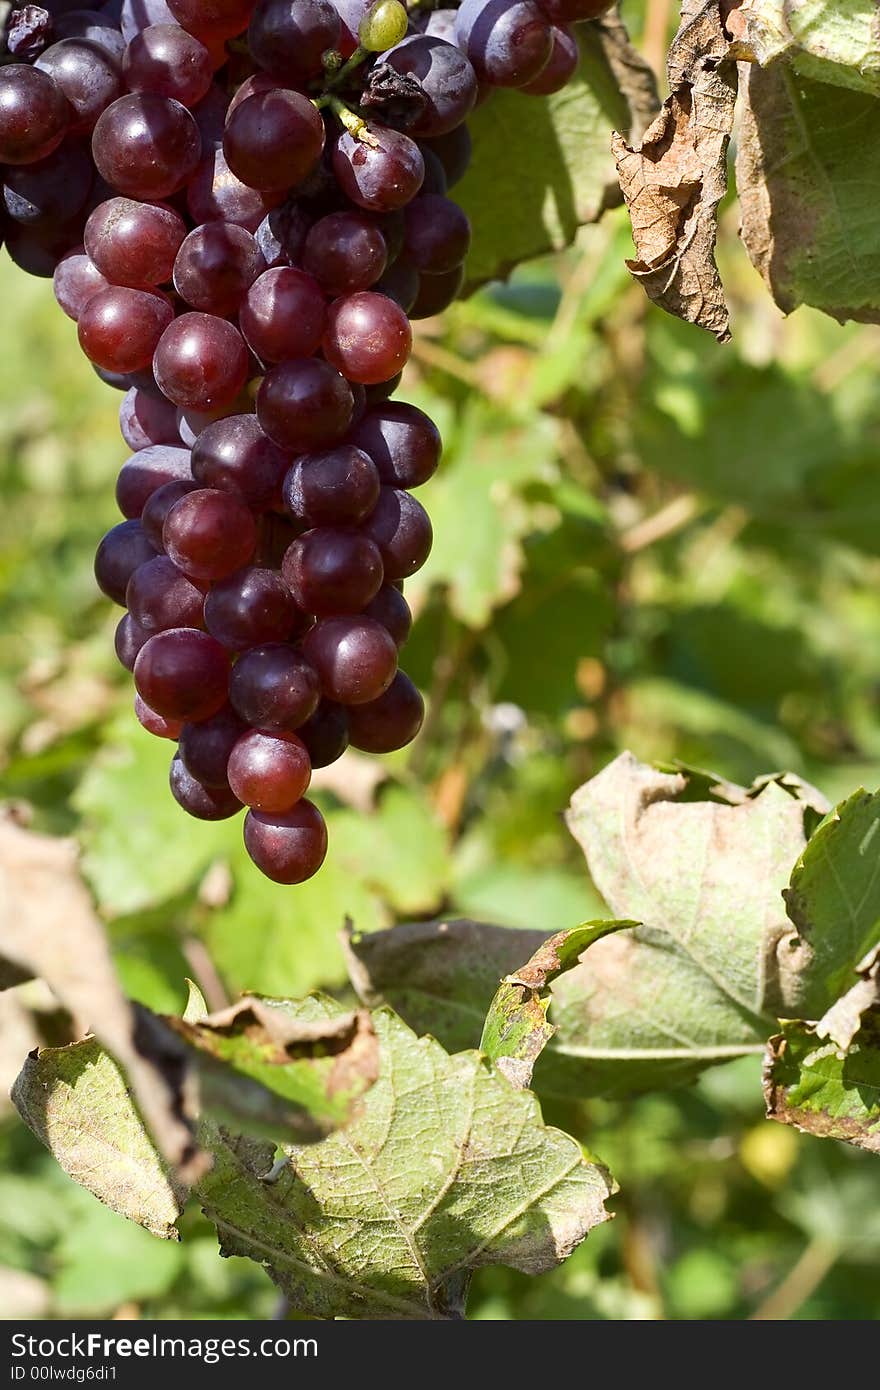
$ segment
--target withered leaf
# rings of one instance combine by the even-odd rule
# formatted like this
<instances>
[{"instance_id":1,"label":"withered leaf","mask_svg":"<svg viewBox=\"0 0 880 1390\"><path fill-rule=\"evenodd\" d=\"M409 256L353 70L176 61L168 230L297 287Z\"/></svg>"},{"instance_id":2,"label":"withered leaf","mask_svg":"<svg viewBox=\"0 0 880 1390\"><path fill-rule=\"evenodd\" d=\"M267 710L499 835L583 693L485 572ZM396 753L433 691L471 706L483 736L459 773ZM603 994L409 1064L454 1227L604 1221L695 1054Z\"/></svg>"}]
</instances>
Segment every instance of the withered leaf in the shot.
<instances>
[{"instance_id":1,"label":"withered leaf","mask_svg":"<svg viewBox=\"0 0 880 1390\"><path fill-rule=\"evenodd\" d=\"M721 20L717 0L684 0L679 30L668 57L670 95L639 143L632 143L616 132L612 144L622 191L631 216L636 255L627 265L652 300L673 315L709 330L722 343L730 337L729 316L715 259L718 207L728 187L727 154L733 123L737 91L736 66L729 54L730 42Z\"/></svg>"}]
</instances>

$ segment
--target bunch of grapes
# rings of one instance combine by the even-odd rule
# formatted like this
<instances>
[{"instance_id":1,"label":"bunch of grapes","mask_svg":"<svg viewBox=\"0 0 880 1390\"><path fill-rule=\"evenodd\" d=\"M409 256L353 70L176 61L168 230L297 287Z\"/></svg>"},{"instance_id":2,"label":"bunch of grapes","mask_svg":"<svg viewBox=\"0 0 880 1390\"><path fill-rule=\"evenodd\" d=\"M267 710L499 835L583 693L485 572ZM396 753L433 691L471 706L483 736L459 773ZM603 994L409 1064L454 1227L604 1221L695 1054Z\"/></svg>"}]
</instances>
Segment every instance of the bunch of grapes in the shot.
<instances>
[{"instance_id":1,"label":"bunch of grapes","mask_svg":"<svg viewBox=\"0 0 880 1390\"><path fill-rule=\"evenodd\" d=\"M97 549L96 577L102 591L126 609L115 634L118 658L134 675L137 718L150 733L177 743L170 774L171 794L191 816L216 821L245 809L244 842L256 866L279 883L303 882L320 868L328 843L321 813L305 796L313 770L338 760L347 746L382 754L408 745L423 723L423 698L397 664L412 623L403 584L424 564L433 542L429 518L414 492L435 473L442 445L434 424L414 405L390 400L412 348L411 321L441 312L460 292L470 239L469 220L447 194L469 165L467 117L495 86L543 95L565 86L578 62L571 22L597 17L609 0L464 0L458 9L367 0L109 0L90 9L48 2L12 9L0 77L0 172L3 237L13 261L32 274L54 277L56 300L77 326L80 347L106 382L123 392L119 426L132 455L121 468L115 493L123 517Z\"/></svg>"}]
</instances>

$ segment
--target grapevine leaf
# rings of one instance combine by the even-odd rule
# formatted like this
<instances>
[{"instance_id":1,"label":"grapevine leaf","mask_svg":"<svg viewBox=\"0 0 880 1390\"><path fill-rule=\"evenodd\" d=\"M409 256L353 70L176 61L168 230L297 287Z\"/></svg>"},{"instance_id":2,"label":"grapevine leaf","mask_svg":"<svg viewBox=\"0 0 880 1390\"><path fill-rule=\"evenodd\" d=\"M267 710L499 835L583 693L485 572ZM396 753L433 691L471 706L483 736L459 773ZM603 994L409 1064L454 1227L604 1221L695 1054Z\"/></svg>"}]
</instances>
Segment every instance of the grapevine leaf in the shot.
<instances>
[{"instance_id":1,"label":"grapevine leaf","mask_svg":"<svg viewBox=\"0 0 880 1390\"><path fill-rule=\"evenodd\" d=\"M880 173L880 101L864 91L849 91L802 75L783 63L766 70L745 66L745 98L737 161L737 182L742 208L742 235L752 261L763 276L777 303L786 312L808 303L842 322L851 319L870 322L880 321L880 260L877 253L872 192Z\"/></svg>"},{"instance_id":2,"label":"grapevine leaf","mask_svg":"<svg viewBox=\"0 0 880 1390\"><path fill-rule=\"evenodd\" d=\"M782 58L802 74L817 80L880 95L880 36L875 0L738 0L727 17L725 26L733 38L732 52L736 57L765 67Z\"/></svg>"},{"instance_id":3,"label":"grapevine leaf","mask_svg":"<svg viewBox=\"0 0 880 1390\"><path fill-rule=\"evenodd\" d=\"M490 1007L483 1030L480 1048L500 1073L520 1090L529 1086L536 1061L557 1030L547 1019L550 1000L549 984L574 966L583 952L597 940L623 928L637 926L635 922L592 922L570 931L558 933L543 943L525 965L503 978Z\"/></svg>"},{"instance_id":4,"label":"grapevine leaf","mask_svg":"<svg viewBox=\"0 0 880 1390\"><path fill-rule=\"evenodd\" d=\"M832 1038L822 1038L822 1028L798 1021L786 1024L781 1033L770 1039L765 1059L764 1090L768 1117L818 1136L838 1139L880 1154L880 1007L871 1007L862 1014L859 1029L845 1048ZM874 1000L878 999L875 981Z\"/></svg>"},{"instance_id":5,"label":"grapevine leaf","mask_svg":"<svg viewBox=\"0 0 880 1390\"><path fill-rule=\"evenodd\" d=\"M3 955L20 974L41 976L76 1019L81 1031L90 1027L127 1073L145 1120L163 1155L183 1179L194 1176L201 1166L176 1066L153 1050L151 1038L144 1034L116 979L103 929L79 874L77 849L72 842L34 834L6 820L0 822L0 915L3 921Z\"/></svg>"},{"instance_id":6,"label":"grapevine leaf","mask_svg":"<svg viewBox=\"0 0 880 1390\"><path fill-rule=\"evenodd\" d=\"M141 1120L131 1092L118 1065L95 1037L71 1045L34 1052L28 1058L11 1094L25 1124L52 1153L66 1174L113 1210L165 1239L178 1239L176 1225L187 1191L171 1174L159 1156Z\"/></svg>"},{"instance_id":7,"label":"grapevine leaf","mask_svg":"<svg viewBox=\"0 0 880 1390\"><path fill-rule=\"evenodd\" d=\"M653 301L672 314L709 330L723 343L730 337L728 312L715 259L718 207L727 190L727 154L736 103L736 68L729 56L729 40L721 21L717 0L684 0L680 27L668 57L670 95L639 145L616 133L613 146L622 191L631 215L636 254L628 267Z\"/></svg>"},{"instance_id":8,"label":"grapevine leaf","mask_svg":"<svg viewBox=\"0 0 880 1390\"><path fill-rule=\"evenodd\" d=\"M388 1010L373 1016L382 1056L380 1079L364 1098L362 1112L349 1129L313 1147L290 1149L290 1163L275 1177L272 1146L231 1139L217 1150L215 1166L200 1185L199 1197L218 1230L223 1254L246 1255L261 1262L300 1314L324 1317L435 1319L462 1317L470 1272L483 1265L504 1264L533 1274L556 1266L608 1214L603 1206L612 1189L606 1173L584 1159L580 1146L564 1133L544 1126L535 1097L512 1089L476 1052L449 1057L432 1038L418 1038ZM332 1018L340 1009L329 1000L312 999L299 1007L303 1018Z\"/></svg>"},{"instance_id":9,"label":"grapevine leaf","mask_svg":"<svg viewBox=\"0 0 880 1390\"><path fill-rule=\"evenodd\" d=\"M833 811L818 828L800 855L784 895L789 916L796 927L801 940L789 946L799 959L797 994L788 1000L788 1016L815 1019L857 983L865 962L880 944L880 793L870 794L860 789Z\"/></svg>"},{"instance_id":10,"label":"grapevine leaf","mask_svg":"<svg viewBox=\"0 0 880 1390\"><path fill-rule=\"evenodd\" d=\"M470 167L454 194L472 221L473 240L467 266L470 287L506 276L519 262L571 244L579 225L595 221L613 198L614 167L607 148L611 128L629 130L636 139L655 105L649 70L630 45L619 20L584 26L580 39L582 55L579 71L563 91L546 98L528 97L514 91L499 90L475 112L469 123L474 143Z\"/></svg>"},{"instance_id":11,"label":"grapevine leaf","mask_svg":"<svg viewBox=\"0 0 880 1390\"><path fill-rule=\"evenodd\" d=\"M198 1074L201 1110L220 1123L262 1137L313 1143L349 1120L355 1104L378 1074L378 1044L367 1013L345 1013L317 1022L302 1022L287 1001L248 996L228 1009L195 1022L167 1017L164 1022L182 1041Z\"/></svg>"}]
</instances>

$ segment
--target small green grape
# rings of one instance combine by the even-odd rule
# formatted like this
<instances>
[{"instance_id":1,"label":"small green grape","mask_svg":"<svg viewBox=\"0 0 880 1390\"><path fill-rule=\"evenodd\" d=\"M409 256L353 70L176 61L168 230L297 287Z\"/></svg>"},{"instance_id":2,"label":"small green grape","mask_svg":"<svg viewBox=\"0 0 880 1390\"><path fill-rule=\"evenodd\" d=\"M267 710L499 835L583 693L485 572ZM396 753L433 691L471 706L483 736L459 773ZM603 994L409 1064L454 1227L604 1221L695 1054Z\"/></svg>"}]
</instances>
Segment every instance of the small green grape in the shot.
<instances>
[{"instance_id":1,"label":"small green grape","mask_svg":"<svg viewBox=\"0 0 880 1390\"><path fill-rule=\"evenodd\" d=\"M408 16L406 8L397 0L378 0L360 22L358 36L361 47L371 52L383 52L400 42L406 35L408 27Z\"/></svg>"}]
</instances>

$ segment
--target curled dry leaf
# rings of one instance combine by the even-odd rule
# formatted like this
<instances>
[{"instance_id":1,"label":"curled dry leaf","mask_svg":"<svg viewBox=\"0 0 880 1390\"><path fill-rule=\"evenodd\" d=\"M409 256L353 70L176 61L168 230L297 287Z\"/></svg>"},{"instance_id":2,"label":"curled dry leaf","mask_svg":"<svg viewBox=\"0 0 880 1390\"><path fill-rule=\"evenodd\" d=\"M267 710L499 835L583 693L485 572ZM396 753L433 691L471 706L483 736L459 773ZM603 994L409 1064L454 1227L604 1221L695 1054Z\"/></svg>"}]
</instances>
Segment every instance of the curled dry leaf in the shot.
<instances>
[{"instance_id":1,"label":"curled dry leaf","mask_svg":"<svg viewBox=\"0 0 880 1390\"><path fill-rule=\"evenodd\" d=\"M721 21L718 0L684 0L680 28L668 55L668 75L671 94L639 143L632 143L616 132L612 144L622 191L631 216L636 255L627 265L652 300L673 315L709 330L723 343L730 337L729 316L715 259L718 207L728 187L727 152L733 124L737 90L736 67L730 56L730 41Z\"/></svg>"},{"instance_id":2,"label":"curled dry leaf","mask_svg":"<svg viewBox=\"0 0 880 1390\"><path fill-rule=\"evenodd\" d=\"M144 1119L162 1154L184 1181L192 1180L205 1167L192 1132L193 1097L185 1082L186 1069L180 1044L170 1037L161 1038L140 1026L118 985L103 929L78 871L77 849L73 842L35 834L6 819L0 820L0 954L21 977L42 977L77 1021L80 1032L90 1029L126 1072Z\"/></svg>"}]
</instances>

